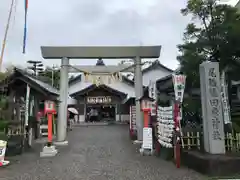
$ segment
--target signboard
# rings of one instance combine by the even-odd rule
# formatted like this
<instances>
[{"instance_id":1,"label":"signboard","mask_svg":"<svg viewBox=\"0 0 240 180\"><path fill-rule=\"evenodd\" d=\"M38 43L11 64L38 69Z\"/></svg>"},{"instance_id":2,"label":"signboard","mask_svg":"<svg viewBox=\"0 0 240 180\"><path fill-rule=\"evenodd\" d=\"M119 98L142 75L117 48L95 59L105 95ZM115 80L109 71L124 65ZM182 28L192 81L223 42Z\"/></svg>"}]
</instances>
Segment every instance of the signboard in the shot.
<instances>
[{"instance_id":1,"label":"signboard","mask_svg":"<svg viewBox=\"0 0 240 180\"><path fill-rule=\"evenodd\" d=\"M45 115L47 113L55 113L56 112L55 107L55 103L52 101L45 101L44 104L44 111Z\"/></svg>"},{"instance_id":2,"label":"signboard","mask_svg":"<svg viewBox=\"0 0 240 180\"><path fill-rule=\"evenodd\" d=\"M173 81L175 96L175 100L179 101L181 104L183 100L183 98L185 88L186 80L186 76L184 75L179 75L173 74L172 77L173 77Z\"/></svg>"},{"instance_id":3,"label":"signboard","mask_svg":"<svg viewBox=\"0 0 240 180\"><path fill-rule=\"evenodd\" d=\"M143 142L142 147L143 149L147 149L152 150L153 146L152 141L153 143L152 136L152 128L146 127L144 127L143 130Z\"/></svg>"},{"instance_id":4,"label":"signboard","mask_svg":"<svg viewBox=\"0 0 240 180\"><path fill-rule=\"evenodd\" d=\"M224 154L225 152L225 142L223 124L223 115L222 110L220 81L219 68L219 64L216 62L205 62L200 65L200 73L201 97L202 111L203 119L204 141L204 147L206 152L213 154Z\"/></svg>"},{"instance_id":5,"label":"signboard","mask_svg":"<svg viewBox=\"0 0 240 180\"><path fill-rule=\"evenodd\" d=\"M99 96L97 97L87 97L87 103L90 104L97 104L100 103L98 104L107 103L111 103L112 101L111 96Z\"/></svg>"}]
</instances>

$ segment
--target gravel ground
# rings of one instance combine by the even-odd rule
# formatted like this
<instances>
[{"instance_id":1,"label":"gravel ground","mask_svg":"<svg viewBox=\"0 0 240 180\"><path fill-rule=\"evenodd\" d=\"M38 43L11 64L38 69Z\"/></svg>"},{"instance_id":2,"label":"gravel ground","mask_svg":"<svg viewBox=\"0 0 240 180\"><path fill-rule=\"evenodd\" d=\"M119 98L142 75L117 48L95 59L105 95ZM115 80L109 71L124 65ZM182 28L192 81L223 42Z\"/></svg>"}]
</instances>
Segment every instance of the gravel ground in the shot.
<instances>
[{"instance_id":1,"label":"gravel ground","mask_svg":"<svg viewBox=\"0 0 240 180\"><path fill-rule=\"evenodd\" d=\"M138 153L138 149L133 145L129 139L127 126L121 125L115 125L111 126L101 126L75 127L72 132L69 133L69 146L58 148L59 152L56 157L48 158L39 158L39 152L26 153L21 156L11 158L11 165L0 169L0 180L203 180L207 178L187 168L176 169L173 163L165 161L153 156L142 156Z\"/></svg>"}]
</instances>

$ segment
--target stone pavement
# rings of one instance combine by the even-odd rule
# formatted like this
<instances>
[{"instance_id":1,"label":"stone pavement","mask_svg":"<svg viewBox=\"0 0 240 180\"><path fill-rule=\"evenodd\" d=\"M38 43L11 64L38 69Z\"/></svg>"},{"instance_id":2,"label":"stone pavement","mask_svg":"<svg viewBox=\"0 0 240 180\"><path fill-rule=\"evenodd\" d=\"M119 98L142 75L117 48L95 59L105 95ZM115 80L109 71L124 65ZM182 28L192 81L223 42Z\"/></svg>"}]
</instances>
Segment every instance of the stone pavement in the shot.
<instances>
[{"instance_id":1,"label":"stone pavement","mask_svg":"<svg viewBox=\"0 0 240 180\"><path fill-rule=\"evenodd\" d=\"M167 162L153 156L142 156L138 153L138 149L133 145L128 136L128 127L124 125L111 125L107 126L90 126L76 127L70 132L68 137L70 146L58 148L60 153L55 157L42 159L39 158L39 152L26 153L21 156L11 158L11 165L0 169L0 180L203 180L207 178L195 172L186 168L176 169L172 162Z\"/></svg>"}]
</instances>

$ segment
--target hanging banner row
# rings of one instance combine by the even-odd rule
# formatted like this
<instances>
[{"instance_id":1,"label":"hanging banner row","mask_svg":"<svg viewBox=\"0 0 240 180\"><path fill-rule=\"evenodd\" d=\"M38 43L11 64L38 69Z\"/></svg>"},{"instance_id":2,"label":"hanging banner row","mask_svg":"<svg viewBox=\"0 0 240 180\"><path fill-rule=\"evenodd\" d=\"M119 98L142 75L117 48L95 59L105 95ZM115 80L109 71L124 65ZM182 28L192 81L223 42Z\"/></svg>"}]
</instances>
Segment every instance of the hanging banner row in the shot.
<instances>
[{"instance_id":1,"label":"hanging banner row","mask_svg":"<svg viewBox=\"0 0 240 180\"><path fill-rule=\"evenodd\" d=\"M119 73L109 74L92 74L84 73L84 78L86 83L87 82L92 83L97 85L104 84L112 84L114 82L118 81L122 81L122 76L120 72Z\"/></svg>"}]
</instances>

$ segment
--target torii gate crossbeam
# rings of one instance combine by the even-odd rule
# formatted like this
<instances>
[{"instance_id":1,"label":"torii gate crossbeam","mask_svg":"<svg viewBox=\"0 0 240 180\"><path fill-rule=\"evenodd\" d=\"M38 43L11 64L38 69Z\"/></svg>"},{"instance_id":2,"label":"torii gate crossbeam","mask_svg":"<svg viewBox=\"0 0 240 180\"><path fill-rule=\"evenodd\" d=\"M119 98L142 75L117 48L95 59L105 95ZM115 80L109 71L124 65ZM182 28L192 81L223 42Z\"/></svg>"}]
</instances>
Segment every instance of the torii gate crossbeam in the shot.
<instances>
[{"instance_id":1,"label":"torii gate crossbeam","mask_svg":"<svg viewBox=\"0 0 240 180\"><path fill-rule=\"evenodd\" d=\"M41 50L43 58L48 59L61 59L60 82L60 98L59 113L57 127L57 144L67 144L66 138L67 116L68 85L68 74L70 69L69 59L97 59L101 58L106 59L135 59L135 83L136 105L136 114L137 124L138 140L142 140L143 132L143 118L140 107L140 103L139 99L142 97L143 93L142 77L141 62L141 58L157 58L160 56L161 46L98 46L100 47L92 46L84 46L80 47L72 46L65 47L61 46L42 46ZM84 70L80 68L84 68L87 72L92 71L96 72L112 73L118 71L124 70L124 66L101 66L94 70L91 66L87 67L79 66L79 70Z\"/></svg>"}]
</instances>

